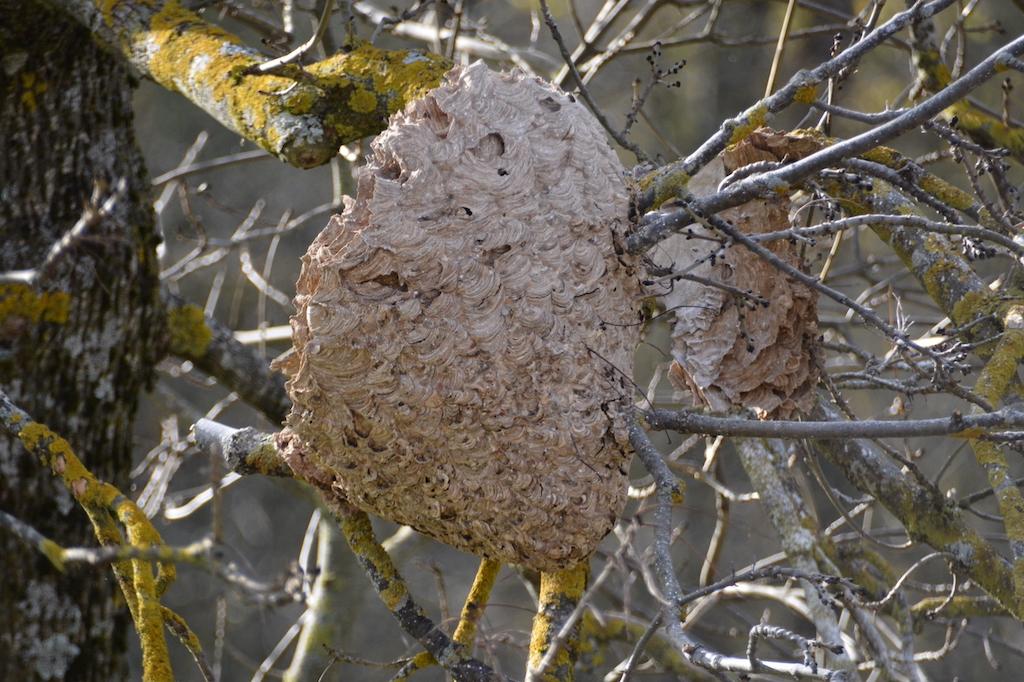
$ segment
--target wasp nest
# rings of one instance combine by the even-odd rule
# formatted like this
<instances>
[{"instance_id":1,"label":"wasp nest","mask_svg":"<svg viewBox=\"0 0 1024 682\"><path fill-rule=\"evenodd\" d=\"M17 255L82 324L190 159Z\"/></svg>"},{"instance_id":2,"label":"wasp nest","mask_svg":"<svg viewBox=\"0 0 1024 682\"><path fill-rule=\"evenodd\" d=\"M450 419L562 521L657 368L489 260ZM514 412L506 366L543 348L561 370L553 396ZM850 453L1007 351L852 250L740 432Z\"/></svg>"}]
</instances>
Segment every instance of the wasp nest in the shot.
<instances>
[{"instance_id":1,"label":"wasp nest","mask_svg":"<svg viewBox=\"0 0 1024 682\"><path fill-rule=\"evenodd\" d=\"M631 393L634 350L639 340L639 285L632 263L617 246L626 228L627 198L620 165L591 115L574 99L542 81L519 74L496 74L480 63L451 71L445 83L392 118L390 127L375 140L355 195L312 243L303 261L292 320L294 353L281 364L294 405L279 441L292 468L302 477L361 508L476 554L547 571L584 559L606 533L624 504L629 453L625 432Z\"/></svg>"},{"instance_id":2,"label":"wasp nest","mask_svg":"<svg viewBox=\"0 0 1024 682\"><path fill-rule=\"evenodd\" d=\"M790 278L740 244L721 250L721 235L694 223L688 228L689 236L679 235L666 242L655 262L680 269L687 263L698 263L689 273L723 286L714 286L681 279L662 291L667 309L674 311L673 362L668 375L676 387L691 393L696 401L721 412L746 407L762 418L788 418L811 409L818 376L816 293ZM757 161L791 161L818 147L814 142L761 130L723 153L692 179L689 187L697 197L713 193L728 174ZM790 199L784 196L752 201L719 214L749 236L789 228ZM777 256L792 266L800 267L799 246L785 239L763 243Z\"/></svg>"}]
</instances>

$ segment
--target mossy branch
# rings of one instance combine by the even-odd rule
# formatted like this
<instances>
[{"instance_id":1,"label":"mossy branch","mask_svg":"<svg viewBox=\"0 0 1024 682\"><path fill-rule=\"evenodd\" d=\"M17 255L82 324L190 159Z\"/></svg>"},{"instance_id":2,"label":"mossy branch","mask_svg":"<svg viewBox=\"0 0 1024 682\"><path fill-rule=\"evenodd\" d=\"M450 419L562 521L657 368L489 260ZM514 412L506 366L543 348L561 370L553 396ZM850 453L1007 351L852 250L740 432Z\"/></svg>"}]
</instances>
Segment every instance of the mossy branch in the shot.
<instances>
[{"instance_id":1,"label":"mossy branch","mask_svg":"<svg viewBox=\"0 0 1024 682\"><path fill-rule=\"evenodd\" d=\"M588 610L584 612L581 622L580 635L580 654L581 666L596 668L606 663L606 655L611 650L609 645L613 642L632 644L644 637L651 626L647 623L629 616L602 614L601 620ZM677 678L694 682L712 682L722 678L692 664L679 648L666 636L660 632L655 632L648 640L644 649L645 654L667 672L674 674Z\"/></svg>"},{"instance_id":2,"label":"mossy branch","mask_svg":"<svg viewBox=\"0 0 1024 682\"><path fill-rule=\"evenodd\" d=\"M451 64L442 57L418 51L386 51L364 44L306 67L288 65L270 74L255 73L255 68L268 59L232 35L188 10L177 0L59 0L56 4L89 29L100 44L122 55L138 72L171 91L178 92L229 129L250 140L283 161L303 169L328 163L341 145L377 133L386 126L388 116L437 85Z\"/></svg>"},{"instance_id":3,"label":"mossy branch","mask_svg":"<svg viewBox=\"0 0 1024 682\"><path fill-rule=\"evenodd\" d=\"M574 678L574 669L579 649L579 623L570 621L585 591L588 574L588 566L585 562L563 571L541 573L541 579L538 612L534 619L529 652L529 668L527 680L534 682L571 682ZM568 626L569 632L563 632Z\"/></svg>"},{"instance_id":4,"label":"mossy branch","mask_svg":"<svg viewBox=\"0 0 1024 682\"><path fill-rule=\"evenodd\" d=\"M6 394L0 390L0 423L6 432L20 441L27 451L36 457L59 478L90 518L96 535L102 546L123 545L122 527L132 548L157 548L164 544L159 534L139 508L112 485L99 480L87 469L73 451L69 443L42 424L32 420L28 414L12 403ZM141 558L127 558L113 562L113 569L134 621L142 649L143 679L147 682L169 682L174 680L164 634L165 615L159 599L175 577L174 564L167 562L158 562L155 576L149 560ZM52 561L59 556L55 543L49 542L40 547Z\"/></svg>"},{"instance_id":5,"label":"mossy branch","mask_svg":"<svg viewBox=\"0 0 1024 682\"><path fill-rule=\"evenodd\" d=\"M433 658L459 682L503 682L503 677L484 664L468 655L465 646L451 639L433 623L412 599L405 582L387 553L376 539L368 516L362 511L333 501L329 506L339 521L342 531L359 562L364 568L385 605L406 633L416 639Z\"/></svg>"},{"instance_id":6,"label":"mossy branch","mask_svg":"<svg viewBox=\"0 0 1024 682\"><path fill-rule=\"evenodd\" d=\"M453 641L464 646L471 651L475 640L477 625L483 613L501 566L500 562L488 559L482 559L465 602L453 637ZM393 682L397 680L406 679L418 670L437 664L436 660L425 650L414 657L392 678Z\"/></svg>"},{"instance_id":7,"label":"mossy branch","mask_svg":"<svg viewBox=\"0 0 1024 682\"><path fill-rule=\"evenodd\" d=\"M955 121L957 130L963 132L976 143L988 148L1004 148L1019 162L1024 163L1024 128L1010 125L983 111L965 98L957 101L945 109L939 116L950 123ZM917 71L917 89L923 94L932 94L947 86L952 80L950 69L942 60L940 51L935 39L936 31L933 17L926 17L911 26L912 61Z\"/></svg>"},{"instance_id":8,"label":"mossy branch","mask_svg":"<svg viewBox=\"0 0 1024 682\"><path fill-rule=\"evenodd\" d=\"M989 321L980 319L994 312L1001 302L1000 295L992 292L946 236L895 224L872 224L872 229L878 237L889 245L943 312L958 326L970 324L967 341L991 338L1001 332L1002 327L994 317ZM975 200L971 195L941 179L912 165L910 160L890 148L877 147L862 157L901 172L913 172L915 185L939 201L973 217L987 227L993 226L991 217L985 209L977 209ZM916 215L921 212L914 203L886 182L876 180L870 189L834 180L827 180L822 187L835 198L850 215L881 213L900 215ZM985 357L991 352L991 345L977 348L978 355Z\"/></svg>"},{"instance_id":9,"label":"mossy branch","mask_svg":"<svg viewBox=\"0 0 1024 682\"><path fill-rule=\"evenodd\" d=\"M997 502L1007 535L1012 560L1015 595L1019 611L1024 603L1024 497L1014 480L1005 454L998 444L990 441L975 439L970 442L977 462L985 471ZM1018 367L1024 356L1024 309L1014 305L1004 318L1005 331L978 377L975 389L980 396L993 404L1001 402L1012 384L1016 381Z\"/></svg>"},{"instance_id":10,"label":"mossy branch","mask_svg":"<svg viewBox=\"0 0 1024 682\"><path fill-rule=\"evenodd\" d=\"M505 678L468 654L464 645L450 638L433 622L413 599L405 582L384 547L378 542L367 514L337 500L334 496L324 495L322 500L338 522L340 529L360 564L365 570L381 600L407 634L418 641L430 656L435 660L459 682L504 682ZM193 428L193 439L203 451L222 455L233 470L252 473L255 460L270 472L286 466L270 434L262 434L252 429L233 429L209 420L200 420Z\"/></svg>"},{"instance_id":11,"label":"mossy branch","mask_svg":"<svg viewBox=\"0 0 1024 682\"><path fill-rule=\"evenodd\" d=\"M257 474L280 477L291 477L291 470L278 451L273 435L260 432L251 428L235 429L211 420L201 419L193 426L191 437L199 449L205 453L221 456L230 470L240 474Z\"/></svg>"},{"instance_id":12,"label":"mossy branch","mask_svg":"<svg viewBox=\"0 0 1024 682\"><path fill-rule=\"evenodd\" d=\"M919 478L905 475L899 466L862 441L855 439L832 440L822 439L813 441L815 447L860 490L871 495L889 511L904 527L911 538L925 542L936 550L948 553L958 568L1016 618L1024 617L1024 612L1015 596L1013 574L1010 566L995 548L965 522L962 511L948 501L938 488ZM833 420L842 419L838 412L820 402L817 417Z\"/></svg>"},{"instance_id":13,"label":"mossy branch","mask_svg":"<svg viewBox=\"0 0 1024 682\"><path fill-rule=\"evenodd\" d=\"M995 600L987 596L957 595L951 598L945 597L930 597L924 598L914 604L910 609L916 618L930 619L936 617L954 619L963 618L1004 616L1008 615L1005 609Z\"/></svg>"},{"instance_id":14,"label":"mossy branch","mask_svg":"<svg viewBox=\"0 0 1024 682\"><path fill-rule=\"evenodd\" d=\"M168 352L178 357L191 361L195 366L238 394L240 398L260 411L273 423L283 423L292 403L285 390L283 375L270 369L266 360L236 340L232 330L210 317L205 316L202 308L164 290L163 297L167 312Z\"/></svg>"}]
</instances>

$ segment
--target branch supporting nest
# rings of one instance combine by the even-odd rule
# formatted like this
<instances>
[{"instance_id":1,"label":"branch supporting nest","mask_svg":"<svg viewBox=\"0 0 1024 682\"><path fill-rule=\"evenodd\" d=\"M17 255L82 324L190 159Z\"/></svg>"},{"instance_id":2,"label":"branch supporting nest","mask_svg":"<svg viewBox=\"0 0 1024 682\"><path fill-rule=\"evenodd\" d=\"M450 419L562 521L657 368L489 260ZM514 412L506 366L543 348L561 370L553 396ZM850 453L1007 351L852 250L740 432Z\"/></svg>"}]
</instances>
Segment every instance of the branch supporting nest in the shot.
<instances>
[{"instance_id":1,"label":"branch supporting nest","mask_svg":"<svg viewBox=\"0 0 1024 682\"><path fill-rule=\"evenodd\" d=\"M438 84L451 63L442 57L419 51L384 51L365 44L305 67L267 59L231 34L207 22L174 0L114 3L108 10L102 3L61 1L56 3L89 29L107 48L122 55L137 71L169 90L180 93L227 128L252 141L281 160L304 169L326 164L342 145L381 131L389 115Z\"/></svg>"},{"instance_id":2,"label":"branch supporting nest","mask_svg":"<svg viewBox=\"0 0 1024 682\"><path fill-rule=\"evenodd\" d=\"M449 638L426 614L412 598L405 582L387 552L377 540L369 518L365 513L333 498L325 501L348 543L381 599L403 630L423 645L426 654L461 682L501 682L506 679L467 653L467 642L472 639L479 607L484 601L499 567L496 562L485 562L481 567L475 586L475 595L471 594L456 634L458 638ZM274 436L249 429L234 429L209 420L200 420L193 428L193 441L207 453L218 453L239 472L278 471L285 464L275 446ZM414 669L427 665L430 661L421 659Z\"/></svg>"}]
</instances>

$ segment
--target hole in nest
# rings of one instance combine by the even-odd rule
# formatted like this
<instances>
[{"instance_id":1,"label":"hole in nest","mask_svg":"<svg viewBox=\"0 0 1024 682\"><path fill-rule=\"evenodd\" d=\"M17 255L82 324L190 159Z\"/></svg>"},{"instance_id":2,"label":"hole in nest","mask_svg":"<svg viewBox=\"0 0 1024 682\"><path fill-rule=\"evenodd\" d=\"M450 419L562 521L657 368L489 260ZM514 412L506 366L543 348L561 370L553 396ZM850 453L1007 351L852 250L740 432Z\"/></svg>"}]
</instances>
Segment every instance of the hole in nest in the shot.
<instances>
[{"instance_id":1,"label":"hole in nest","mask_svg":"<svg viewBox=\"0 0 1024 682\"><path fill-rule=\"evenodd\" d=\"M553 112L557 112L561 109L561 105L550 96L539 100L540 105L549 111Z\"/></svg>"},{"instance_id":2,"label":"hole in nest","mask_svg":"<svg viewBox=\"0 0 1024 682\"><path fill-rule=\"evenodd\" d=\"M424 98L421 105L424 120L432 131L441 139L446 139L451 122L451 117L439 107L436 101L432 98Z\"/></svg>"},{"instance_id":3,"label":"hole in nest","mask_svg":"<svg viewBox=\"0 0 1024 682\"><path fill-rule=\"evenodd\" d=\"M492 160L503 155L505 151L505 145L503 137L497 133L490 133L479 140L478 145L471 151L475 156L484 161Z\"/></svg>"},{"instance_id":4,"label":"hole in nest","mask_svg":"<svg viewBox=\"0 0 1024 682\"><path fill-rule=\"evenodd\" d=\"M397 273L393 272L387 273L389 274L376 276L372 281L387 287L401 291L407 291L407 285L403 282L401 280Z\"/></svg>"},{"instance_id":5,"label":"hole in nest","mask_svg":"<svg viewBox=\"0 0 1024 682\"><path fill-rule=\"evenodd\" d=\"M383 179L392 180L398 180L401 175L401 167L396 158L388 156L388 158L384 159L376 173L377 176Z\"/></svg>"},{"instance_id":6,"label":"hole in nest","mask_svg":"<svg viewBox=\"0 0 1024 682\"><path fill-rule=\"evenodd\" d=\"M508 252L512 249L512 246L507 244L496 248L484 250L481 256L481 260L489 265L493 266L496 258Z\"/></svg>"}]
</instances>

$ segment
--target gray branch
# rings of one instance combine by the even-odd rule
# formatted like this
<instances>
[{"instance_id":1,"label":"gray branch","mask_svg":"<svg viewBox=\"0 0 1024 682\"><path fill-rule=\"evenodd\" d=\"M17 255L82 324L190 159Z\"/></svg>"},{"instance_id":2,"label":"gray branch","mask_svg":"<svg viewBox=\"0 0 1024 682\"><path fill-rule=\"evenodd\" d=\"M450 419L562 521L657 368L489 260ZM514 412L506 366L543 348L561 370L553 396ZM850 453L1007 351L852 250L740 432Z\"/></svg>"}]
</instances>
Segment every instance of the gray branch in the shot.
<instances>
[{"instance_id":1,"label":"gray branch","mask_svg":"<svg viewBox=\"0 0 1024 682\"><path fill-rule=\"evenodd\" d=\"M760 196L770 195L793 188L806 177L848 158L864 153L926 122L982 84L994 75L1008 56L1018 56L1024 53L1024 36L1020 36L986 58L962 77L934 95L888 122L842 142L825 148L791 164L741 180L710 196L692 201L694 212L705 215L712 215L725 209L737 206ZM693 221L685 208L649 214L641 228L627 239L627 249L634 253L642 252L674 233L682 230Z\"/></svg>"},{"instance_id":2,"label":"gray branch","mask_svg":"<svg viewBox=\"0 0 1024 682\"><path fill-rule=\"evenodd\" d=\"M1013 408L1004 408L993 412L974 415L962 415L954 413L948 417L910 420L816 421L759 420L740 417L719 417L681 410L654 409L644 413L645 420L654 430L670 430L686 434L692 433L733 437L782 438L795 439L818 438L903 438L959 434L976 436L983 432L990 432L993 438L998 438L998 429L1024 426L1024 411Z\"/></svg>"}]
</instances>

